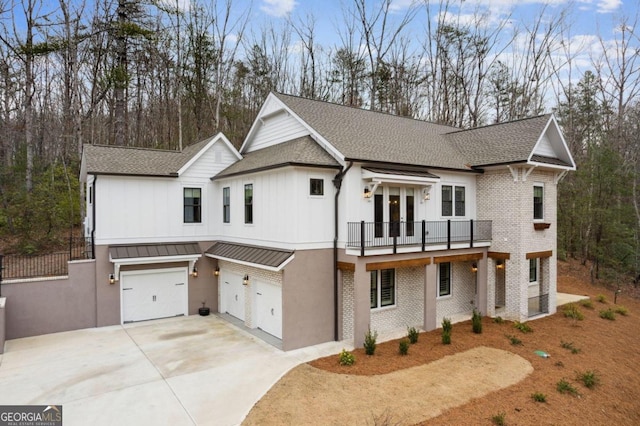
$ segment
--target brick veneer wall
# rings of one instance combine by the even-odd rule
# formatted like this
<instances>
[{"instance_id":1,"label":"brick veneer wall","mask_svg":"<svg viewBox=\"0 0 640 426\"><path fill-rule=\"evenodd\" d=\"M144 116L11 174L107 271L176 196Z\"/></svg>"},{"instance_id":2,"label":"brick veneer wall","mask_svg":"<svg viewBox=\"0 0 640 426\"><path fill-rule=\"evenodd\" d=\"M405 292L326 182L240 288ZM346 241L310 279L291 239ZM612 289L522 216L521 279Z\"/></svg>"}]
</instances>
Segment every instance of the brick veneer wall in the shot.
<instances>
[{"instance_id":1,"label":"brick veneer wall","mask_svg":"<svg viewBox=\"0 0 640 426\"><path fill-rule=\"evenodd\" d=\"M343 279L342 284L342 339L349 339L353 338L354 322L354 273L350 271L344 271L342 275Z\"/></svg>"},{"instance_id":2,"label":"brick veneer wall","mask_svg":"<svg viewBox=\"0 0 640 426\"><path fill-rule=\"evenodd\" d=\"M453 316L466 313L470 313L473 309L476 295L476 276L471 270L471 264L467 262L460 262L456 263L452 263L452 277L451 296L436 299L436 322L439 328L444 317L450 318Z\"/></svg>"}]
</instances>

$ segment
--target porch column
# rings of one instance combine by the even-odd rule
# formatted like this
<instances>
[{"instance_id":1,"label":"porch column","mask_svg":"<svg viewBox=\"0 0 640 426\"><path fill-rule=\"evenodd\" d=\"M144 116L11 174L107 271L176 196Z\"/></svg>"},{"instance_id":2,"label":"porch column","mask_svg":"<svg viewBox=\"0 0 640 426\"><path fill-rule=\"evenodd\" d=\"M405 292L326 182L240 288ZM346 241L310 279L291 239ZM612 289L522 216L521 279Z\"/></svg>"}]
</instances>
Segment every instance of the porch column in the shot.
<instances>
[{"instance_id":1,"label":"porch column","mask_svg":"<svg viewBox=\"0 0 640 426\"><path fill-rule=\"evenodd\" d=\"M478 305L477 309L484 315L489 315L488 308L488 264L487 255L488 254L484 253L483 258L477 261L477 298Z\"/></svg>"},{"instance_id":2,"label":"porch column","mask_svg":"<svg viewBox=\"0 0 640 426\"><path fill-rule=\"evenodd\" d=\"M437 297L437 269L438 265L434 263L425 266L425 280L424 303L424 323L423 328L427 331L433 330L437 328L436 295Z\"/></svg>"},{"instance_id":3,"label":"porch column","mask_svg":"<svg viewBox=\"0 0 640 426\"><path fill-rule=\"evenodd\" d=\"M370 308L371 304L370 297L370 273L366 271L366 266L363 258L359 258L356 264L354 274L354 323L354 347L363 347L365 333L369 330L370 322Z\"/></svg>"}]
</instances>

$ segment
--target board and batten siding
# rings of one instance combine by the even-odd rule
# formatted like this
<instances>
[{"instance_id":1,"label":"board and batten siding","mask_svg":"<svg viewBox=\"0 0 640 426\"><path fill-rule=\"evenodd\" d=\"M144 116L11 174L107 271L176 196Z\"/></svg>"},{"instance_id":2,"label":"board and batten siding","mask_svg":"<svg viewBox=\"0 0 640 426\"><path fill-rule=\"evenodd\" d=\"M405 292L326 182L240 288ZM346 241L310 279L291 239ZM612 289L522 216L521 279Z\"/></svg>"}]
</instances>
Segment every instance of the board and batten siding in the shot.
<instances>
[{"instance_id":1,"label":"board and batten siding","mask_svg":"<svg viewBox=\"0 0 640 426\"><path fill-rule=\"evenodd\" d=\"M257 129L250 145L246 147L246 152L251 152L311 134L309 130L293 117L283 111L265 119L264 122L260 121L256 122Z\"/></svg>"},{"instance_id":2,"label":"board and batten siding","mask_svg":"<svg viewBox=\"0 0 640 426\"><path fill-rule=\"evenodd\" d=\"M207 181L212 177L238 160L238 159L229 149L226 145L221 142L216 143L205 152L189 167L182 173L181 178L186 179L195 179L203 181Z\"/></svg>"},{"instance_id":3,"label":"board and batten siding","mask_svg":"<svg viewBox=\"0 0 640 426\"><path fill-rule=\"evenodd\" d=\"M549 138L546 133L541 137L541 138L537 145L535 149L534 154L543 156L548 157L556 157L555 150Z\"/></svg>"}]
</instances>

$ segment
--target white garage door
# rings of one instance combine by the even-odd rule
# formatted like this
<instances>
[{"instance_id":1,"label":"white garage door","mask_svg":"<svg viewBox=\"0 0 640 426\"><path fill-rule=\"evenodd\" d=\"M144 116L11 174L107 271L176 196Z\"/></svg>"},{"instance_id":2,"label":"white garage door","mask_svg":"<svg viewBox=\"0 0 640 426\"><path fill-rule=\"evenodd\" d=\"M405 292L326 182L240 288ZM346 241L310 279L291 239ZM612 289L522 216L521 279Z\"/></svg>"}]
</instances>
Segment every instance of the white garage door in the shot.
<instances>
[{"instance_id":1,"label":"white garage door","mask_svg":"<svg viewBox=\"0 0 640 426\"><path fill-rule=\"evenodd\" d=\"M268 283L256 281L256 317L257 327L270 334L278 338L282 339L282 292L281 287Z\"/></svg>"},{"instance_id":2,"label":"white garage door","mask_svg":"<svg viewBox=\"0 0 640 426\"><path fill-rule=\"evenodd\" d=\"M226 271L221 271L219 285L220 303L219 312L223 313L227 313L239 319L244 321L245 317L245 287L242 283L243 277Z\"/></svg>"},{"instance_id":3,"label":"white garage door","mask_svg":"<svg viewBox=\"0 0 640 426\"><path fill-rule=\"evenodd\" d=\"M187 281L188 277L187 268L168 268L164 269L137 271L127 271L121 273L121 295L122 319L124 323L129 322L177 316L188 314L187 294L188 296Z\"/></svg>"}]
</instances>

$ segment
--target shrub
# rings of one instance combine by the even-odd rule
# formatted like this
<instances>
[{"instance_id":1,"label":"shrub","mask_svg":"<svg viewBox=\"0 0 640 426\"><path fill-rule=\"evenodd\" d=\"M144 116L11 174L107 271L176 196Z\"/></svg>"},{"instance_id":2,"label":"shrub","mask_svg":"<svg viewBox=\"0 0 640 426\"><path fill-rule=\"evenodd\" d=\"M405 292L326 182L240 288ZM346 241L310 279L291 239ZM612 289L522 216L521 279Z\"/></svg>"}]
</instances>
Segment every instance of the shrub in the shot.
<instances>
[{"instance_id":1,"label":"shrub","mask_svg":"<svg viewBox=\"0 0 640 426\"><path fill-rule=\"evenodd\" d=\"M401 339L399 342L399 354L402 355L407 355L410 343L409 340L405 339Z\"/></svg>"},{"instance_id":2,"label":"shrub","mask_svg":"<svg viewBox=\"0 0 640 426\"><path fill-rule=\"evenodd\" d=\"M475 309L473 310L472 319L472 329L473 333L477 334L481 334L482 332L482 314Z\"/></svg>"},{"instance_id":3,"label":"shrub","mask_svg":"<svg viewBox=\"0 0 640 426\"><path fill-rule=\"evenodd\" d=\"M600 311L599 316L604 319L611 320L615 320L615 313L610 307L609 309Z\"/></svg>"},{"instance_id":4,"label":"shrub","mask_svg":"<svg viewBox=\"0 0 640 426\"><path fill-rule=\"evenodd\" d=\"M452 330L452 324L450 319L445 317L442 321L442 325L443 331L447 331L451 332Z\"/></svg>"},{"instance_id":5,"label":"shrub","mask_svg":"<svg viewBox=\"0 0 640 426\"><path fill-rule=\"evenodd\" d=\"M516 345L522 345L522 341L516 337L511 335L506 335L506 336L510 341L511 344L515 346Z\"/></svg>"},{"instance_id":6,"label":"shrub","mask_svg":"<svg viewBox=\"0 0 640 426\"><path fill-rule=\"evenodd\" d=\"M585 308L590 309L594 309L593 302L592 303L591 299L586 299L581 301L580 300L580 304Z\"/></svg>"},{"instance_id":7,"label":"shrub","mask_svg":"<svg viewBox=\"0 0 640 426\"><path fill-rule=\"evenodd\" d=\"M576 354L580 352L580 349L574 347L572 342L567 342L561 341L561 347L565 349L570 350L572 354Z\"/></svg>"},{"instance_id":8,"label":"shrub","mask_svg":"<svg viewBox=\"0 0 640 426\"><path fill-rule=\"evenodd\" d=\"M450 319L446 318L443 318L442 325L442 343L447 345L451 343L451 339L452 325Z\"/></svg>"},{"instance_id":9,"label":"shrub","mask_svg":"<svg viewBox=\"0 0 640 426\"><path fill-rule=\"evenodd\" d=\"M526 323L524 323L517 321L514 324L514 328L518 329L519 330L523 333L529 333L533 332L533 329Z\"/></svg>"},{"instance_id":10,"label":"shrub","mask_svg":"<svg viewBox=\"0 0 640 426\"><path fill-rule=\"evenodd\" d=\"M607 303L606 295L600 294L598 296L597 294L596 300L600 303Z\"/></svg>"},{"instance_id":11,"label":"shrub","mask_svg":"<svg viewBox=\"0 0 640 426\"><path fill-rule=\"evenodd\" d=\"M558 392L562 393L563 394L568 393L572 395L576 396L580 395L576 388L567 381L565 379L561 379L557 384L556 388Z\"/></svg>"},{"instance_id":12,"label":"shrub","mask_svg":"<svg viewBox=\"0 0 640 426\"><path fill-rule=\"evenodd\" d=\"M499 316L498 316L494 318L493 317L493 322L499 324L503 324L504 322L503 318Z\"/></svg>"},{"instance_id":13,"label":"shrub","mask_svg":"<svg viewBox=\"0 0 640 426\"><path fill-rule=\"evenodd\" d=\"M614 312L621 315L626 316L628 315L628 311L626 307L620 305L615 308Z\"/></svg>"},{"instance_id":14,"label":"shrub","mask_svg":"<svg viewBox=\"0 0 640 426\"><path fill-rule=\"evenodd\" d=\"M600 380L599 376L596 371L588 370L582 373L577 373L577 380L581 381L584 385L586 387L590 389L594 388L595 386L599 384Z\"/></svg>"},{"instance_id":15,"label":"shrub","mask_svg":"<svg viewBox=\"0 0 640 426\"><path fill-rule=\"evenodd\" d=\"M347 351L344 349L340 352L339 357L339 361L340 365L344 365L349 366L354 364L355 362L355 357L352 353Z\"/></svg>"},{"instance_id":16,"label":"shrub","mask_svg":"<svg viewBox=\"0 0 640 426\"><path fill-rule=\"evenodd\" d=\"M500 412L500 413L493 415L491 419L494 425L499 426L503 426L507 423L505 423L505 418L506 414L504 412Z\"/></svg>"},{"instance_id":17,"label":"shrub","mask_svg":"<svg viewBox=\"0 0 640 426\"><path fill-rule=\"evenodd\" d=\"M366 355L374 355L376 347L376 342L378 335L377 330L372 333L370 329L369 329L367 333L365 333L364 347Z\"/></svg>"},{"instance_id":18,"label":"shrub","mask_svg":"<svg viewBox=\"0 0 640 426\"><path fill-rule=\"evenodd\" d=\"M546 395L540 392L536 392L531 395L533 400L536 402L540 402L542 403L546 402Z\"/></svg>"},{"instance_id":19,"label":"shrub","mask_svg":"<svg viewBox=\"0 0 640 426\"><path fill-rule=\"evenodd\" d=\"M584 315L582 313L575 304L571 303L566 305L563 308L563 313L565 317L574 319L575 320L582 320L584 319Z\"/></svg>"},{"instance_id":20,"label":"shrub","mask_svg":"<svg viewBox=\"0 0 640 426\"><path fill-rule=\"evenodd\" d=\"M411 344L414 344L418 342L419 333L417 329L414 327L409 327L408 330L407 336Z\"/></svg>"}]
</instances>

